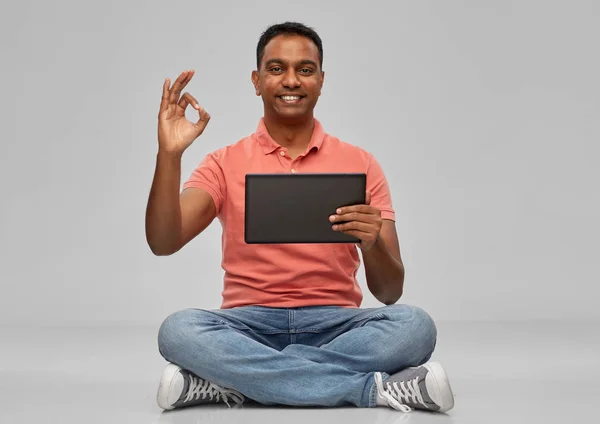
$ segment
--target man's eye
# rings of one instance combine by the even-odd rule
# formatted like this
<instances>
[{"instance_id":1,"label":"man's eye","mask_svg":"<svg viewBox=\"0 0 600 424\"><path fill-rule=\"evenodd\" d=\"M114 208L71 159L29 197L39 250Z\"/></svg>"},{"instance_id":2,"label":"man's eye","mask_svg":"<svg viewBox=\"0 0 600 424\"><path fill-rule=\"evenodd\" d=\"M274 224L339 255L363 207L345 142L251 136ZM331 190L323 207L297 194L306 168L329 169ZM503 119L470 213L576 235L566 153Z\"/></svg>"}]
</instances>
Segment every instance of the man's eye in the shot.
<instances>
[{"instance_id":1,"label":"man's eye","mask_svg":"<svg viewBox=\"0 0 600 424\"><path fill-rule=\"evenodd\" d=\"M269 70L272 71L278 72L278 71L282 69L279 67L273 67Z\"/></svg>"},{"instance_id":2,"label":"man's eye","mask_svg":"<svg viewBox=\"0 0 600 424\"><path fill-rule=\"evenodd\" d=\"M302 71L302 73L312 73L312 69L308 68L304 68L300 71ZM305 71L307 72L304 72Z\"/></svg>"}]
</instances>

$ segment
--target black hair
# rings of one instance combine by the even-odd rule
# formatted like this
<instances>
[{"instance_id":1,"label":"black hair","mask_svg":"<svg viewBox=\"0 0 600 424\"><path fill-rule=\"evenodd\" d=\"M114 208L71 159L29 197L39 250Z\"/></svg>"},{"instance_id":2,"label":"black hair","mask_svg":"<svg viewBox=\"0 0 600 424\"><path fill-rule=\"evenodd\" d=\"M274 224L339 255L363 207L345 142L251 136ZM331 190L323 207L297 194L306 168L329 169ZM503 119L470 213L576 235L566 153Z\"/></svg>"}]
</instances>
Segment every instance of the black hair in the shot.
<instances>
[{"instance_id":1,"label":"black hair","mask_svg":"<svg viewBox=\"0 0 600 424\"><path fill-rule=\"evenodd\" d=\"M269 41L275 37L282 34L289 35L299 35L307 38L314 42L318 49L320 66L322 70L323 58L323 52L322 41L318 34L311 28L301 23L288 21L283 23L272 25L264 31L259 40L256 51L257 61L257 70L260 70L260 64L264 55L265 48Z\"/></svg>"}]
</instances>

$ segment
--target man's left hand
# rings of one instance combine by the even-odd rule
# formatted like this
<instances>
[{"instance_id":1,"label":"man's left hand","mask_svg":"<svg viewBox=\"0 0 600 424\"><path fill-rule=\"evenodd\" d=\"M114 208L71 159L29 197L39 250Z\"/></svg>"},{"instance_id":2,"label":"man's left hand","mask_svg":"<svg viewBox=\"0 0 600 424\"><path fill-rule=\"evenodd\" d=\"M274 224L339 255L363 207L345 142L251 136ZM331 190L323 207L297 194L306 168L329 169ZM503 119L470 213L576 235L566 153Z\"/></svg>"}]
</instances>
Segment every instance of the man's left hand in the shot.
<instances>
[{"instance_id":1,"label":"man's left hand","mask_svg":"<svg viewBox=\"0 0 600 424\"><path fill-rule=\"evenodd\" d=\"M366 205L355 205L338 208L335 215L330 216L330 222L335 223L342 222L342 224L333 224L333 231L339 231L356 237L361 240L358 244L362 251L368 251L378 239L382 225L381 211L377 207L370 206L371 198L371 192L366 191Z\"/></svg>"}]
</instances>

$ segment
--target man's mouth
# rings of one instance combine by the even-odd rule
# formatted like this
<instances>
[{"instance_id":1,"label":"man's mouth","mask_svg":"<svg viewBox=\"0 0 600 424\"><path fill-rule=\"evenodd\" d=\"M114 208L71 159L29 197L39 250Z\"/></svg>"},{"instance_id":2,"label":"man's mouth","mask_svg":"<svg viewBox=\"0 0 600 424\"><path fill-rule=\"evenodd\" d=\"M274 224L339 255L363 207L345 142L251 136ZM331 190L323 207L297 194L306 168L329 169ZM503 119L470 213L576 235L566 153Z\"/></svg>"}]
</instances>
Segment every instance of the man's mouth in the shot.
<instances>
[{"instance_id":1,"label":"man's mouth","mask_svg":"<svg viewBox=\"0 0 600 424\"><path fill-rule=\"evenodd\" d=\"M304 97L305 96L295 96L286 95L282 96L278 96L278 98L282 100L284 103L291 104L299 103Z\"/></svg>"}]
</instances>

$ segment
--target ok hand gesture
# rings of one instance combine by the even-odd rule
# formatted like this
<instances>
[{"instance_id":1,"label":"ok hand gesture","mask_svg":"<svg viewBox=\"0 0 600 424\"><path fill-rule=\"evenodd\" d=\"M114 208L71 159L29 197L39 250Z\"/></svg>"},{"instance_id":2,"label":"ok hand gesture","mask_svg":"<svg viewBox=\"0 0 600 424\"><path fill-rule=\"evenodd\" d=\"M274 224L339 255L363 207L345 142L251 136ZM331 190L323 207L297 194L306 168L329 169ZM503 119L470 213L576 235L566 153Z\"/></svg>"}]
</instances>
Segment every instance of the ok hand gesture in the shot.
<instances>
[{"instance_id":1,"label":"ok hand gesture","mask_svg":"<svg viewBox=\"0 0 600 424\"><path fill-rule=\"evenodd\" d=\"M182 73L171 87L169 78L165 79L158 118L158 134L159 150L170 153L182 154L204 130L210 119L210 115L200 106L195 98L188 92L184 93L180 99L181 92L192 78L194 74L194 70L189 70ZM199 112L199 120L195 123L188 121L185 116L185 110L189 104Z\"/></svg>"}]
</instances>

